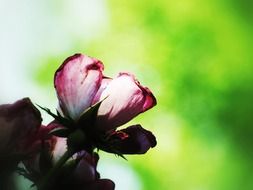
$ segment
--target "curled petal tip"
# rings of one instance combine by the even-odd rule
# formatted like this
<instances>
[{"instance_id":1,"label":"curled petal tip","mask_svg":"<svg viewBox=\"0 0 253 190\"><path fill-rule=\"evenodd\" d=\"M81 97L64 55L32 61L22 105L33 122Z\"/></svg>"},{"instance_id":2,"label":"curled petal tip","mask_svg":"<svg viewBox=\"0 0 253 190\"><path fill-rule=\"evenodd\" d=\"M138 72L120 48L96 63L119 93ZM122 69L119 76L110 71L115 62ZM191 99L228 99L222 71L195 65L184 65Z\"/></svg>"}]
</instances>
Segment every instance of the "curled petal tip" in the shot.
<instances>
[{"instance_id":1,"label":"curled petal tip","mask_svg":"<svg viewBox=\"0 0 253 190\"><path fill-rule=\"evenodd\" d=\"M142 90L144 98L145 98L145 101L143 107L143 111L141 112L144 112L149 109L150 109L156 105L157 103L157 101L155 97L149 88L147 87L142 86L140 82L136 79L135 75L128 72L120 72L118 75L118 77L123 76L130 77L135 84Z\"/></svg>"},{"instance_id":2,"label":"curled petal tip","mask_svg":"<svg viewBox=\"0 0 253 190\"><path fill-rule=\"evenodd\" d=\"M150 90L146 87L141 86L139 82L134 76L133 74L122 72L116 78L111 80L101 94L100 100L107 97L102 103L98 111L97 127L101 130L107 130L114 129L126 123L132 119L139 114L151 108L156 104L156 100L154 96Z\"/></svg>"}]
</instances>

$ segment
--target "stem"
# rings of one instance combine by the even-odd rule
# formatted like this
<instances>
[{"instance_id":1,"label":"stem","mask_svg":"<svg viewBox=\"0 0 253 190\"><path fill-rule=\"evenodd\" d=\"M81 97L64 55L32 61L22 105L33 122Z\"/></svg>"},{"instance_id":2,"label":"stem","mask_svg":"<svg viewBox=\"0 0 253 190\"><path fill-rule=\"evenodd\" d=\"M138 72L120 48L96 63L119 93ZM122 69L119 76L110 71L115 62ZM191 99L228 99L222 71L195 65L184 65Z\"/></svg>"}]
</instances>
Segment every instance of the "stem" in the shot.
<instances>
[{"instance_id":1,"label":"stem","mask_svg":"<svg viewBox=\"0 0 253 190\"><path fill-rule=\"evenodd\" d=\"M48 190L48 186L53 180L55 176L59 170L66 162L74 153L74 152L68 149L64 154L58 161L53 168L52 167L44 178L42 178L42 179L38 186L38 190Z\"/></svg>"}]
</instances>

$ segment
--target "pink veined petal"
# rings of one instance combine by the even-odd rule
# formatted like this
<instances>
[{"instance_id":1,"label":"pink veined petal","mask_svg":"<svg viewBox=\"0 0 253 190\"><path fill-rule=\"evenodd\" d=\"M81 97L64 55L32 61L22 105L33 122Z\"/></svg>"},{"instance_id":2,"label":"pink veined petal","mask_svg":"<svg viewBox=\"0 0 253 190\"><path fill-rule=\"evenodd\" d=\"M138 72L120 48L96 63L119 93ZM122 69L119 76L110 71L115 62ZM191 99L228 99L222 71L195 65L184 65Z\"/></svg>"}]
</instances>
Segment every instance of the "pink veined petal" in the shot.
<instances>
[{"instance_id":1,"label":"pink veined petal","mask_svg":"<svg viewBox=\"0 0 253 190\"><path fill-rule=\"evenodd\" d=\"M99 100L100 102L100 99L102 92L106 89L108 85L112 80L111 78L103 76L103 78L101 82L101 84L93 100L93 103L91 104L94 104L98 102Z\"/></svg>"},{"instance_id":2,"label":"pink veined petal","mask_svg":"<svg viewBox=\"0 0 253 190\"><path fill-rule=\"evenodd\" d=\"M54 81L55 87L59 101L60 106L65 116L71 117L72 119L77 120L83 111L92 105L92 101L98 90L102 79L102 75L103 65L100 61L94 58L91 58L85 55L80 54L76 54L64 60L64 62L56 72L55 74Z\"/></svg>"},{"instance_id":3,"label":"pink veined petal","mask_svg":"<svg viewBox=\"0 0 253 190\"><path fill-rule=\"evenodd\" d=\"M151 108L156 105L156 99L148 88L142 87L138 81L136 80L134 76L128 73L120 73L119 76L111 81L102 93L100 99L101 100L106 97L106 99L102 103L98 111L97 126L100 130L108 130L117 128L117 127L126 123L139 114Z\"/></svg>"}]
</instances>

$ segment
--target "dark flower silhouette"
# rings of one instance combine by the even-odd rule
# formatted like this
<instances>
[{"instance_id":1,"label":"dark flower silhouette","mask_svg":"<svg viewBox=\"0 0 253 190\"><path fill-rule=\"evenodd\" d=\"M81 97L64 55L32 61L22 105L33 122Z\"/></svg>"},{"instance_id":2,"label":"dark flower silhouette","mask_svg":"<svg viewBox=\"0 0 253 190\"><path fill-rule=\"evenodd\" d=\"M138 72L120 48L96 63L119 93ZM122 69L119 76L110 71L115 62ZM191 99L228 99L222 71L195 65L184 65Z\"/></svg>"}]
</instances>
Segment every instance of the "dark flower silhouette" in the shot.
<instances>
[{"instance_id":1,"label":"dark flower silhouette","mask_svg":"<svg viewBox=\"0 0 253 190\"><path fill-rule=\"evenodd\" d=\"M14 188L10 179L11 174L17 169L17 166L20 161L23 161L28 159L38 151L38 139L33 137L38 136L38 135L41 124L42 119L40 113L37 109L31 102L29 98L25 98L12 104L8 104L0 105L0 189Z\"/></svg>"}]
</instances>

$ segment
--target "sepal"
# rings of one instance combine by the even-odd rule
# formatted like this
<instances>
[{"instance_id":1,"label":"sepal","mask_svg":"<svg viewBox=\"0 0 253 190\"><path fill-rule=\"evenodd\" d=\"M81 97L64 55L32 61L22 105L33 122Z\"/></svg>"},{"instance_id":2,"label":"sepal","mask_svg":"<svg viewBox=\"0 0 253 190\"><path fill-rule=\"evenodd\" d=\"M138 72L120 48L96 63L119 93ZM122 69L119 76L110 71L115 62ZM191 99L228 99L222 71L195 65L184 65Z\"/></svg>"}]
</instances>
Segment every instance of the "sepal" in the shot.
<instances>
[{"instance_id":1,"label":"sepal","mask_svg":"<svg viewBox=\"0 0 253 190\"><path fill-rule=\"evenodd\" d=\"M60 137L68 137L71 132L72 132L74 131L69 128L61 127L57 128L55 128L50 131L49 134Z\"/></svg>"},{"instance_id":2,"label":"sepal","mask_svg":"<svg viewBox=\"0 0 253 190\"><path fill-rule=\"evenodd\" d=\"M66 118L61 115L57 109L56 112L57 110L57 114L55 114L52 112L51 111L49 108L43 107L37 104L36 105L47 113L51 116L57 121L64 126L68 128L73 128L74 124L75 126L74 120L68 117Z\"/></svg>"},{"instance_id":3,"label":"sepal","mask_svg":"<svg viewBox=\"0 0 253 190\"><path fill-rule=\"evenodd\" d=\"M105 98L88 108L82 113L78 121L78 125L82 128L84 129L88 127L90 128L94 126L96 121L97 116L99 108L101 105L101 103L108 97L105 97Z\"/></svg>"}]
</instances>

